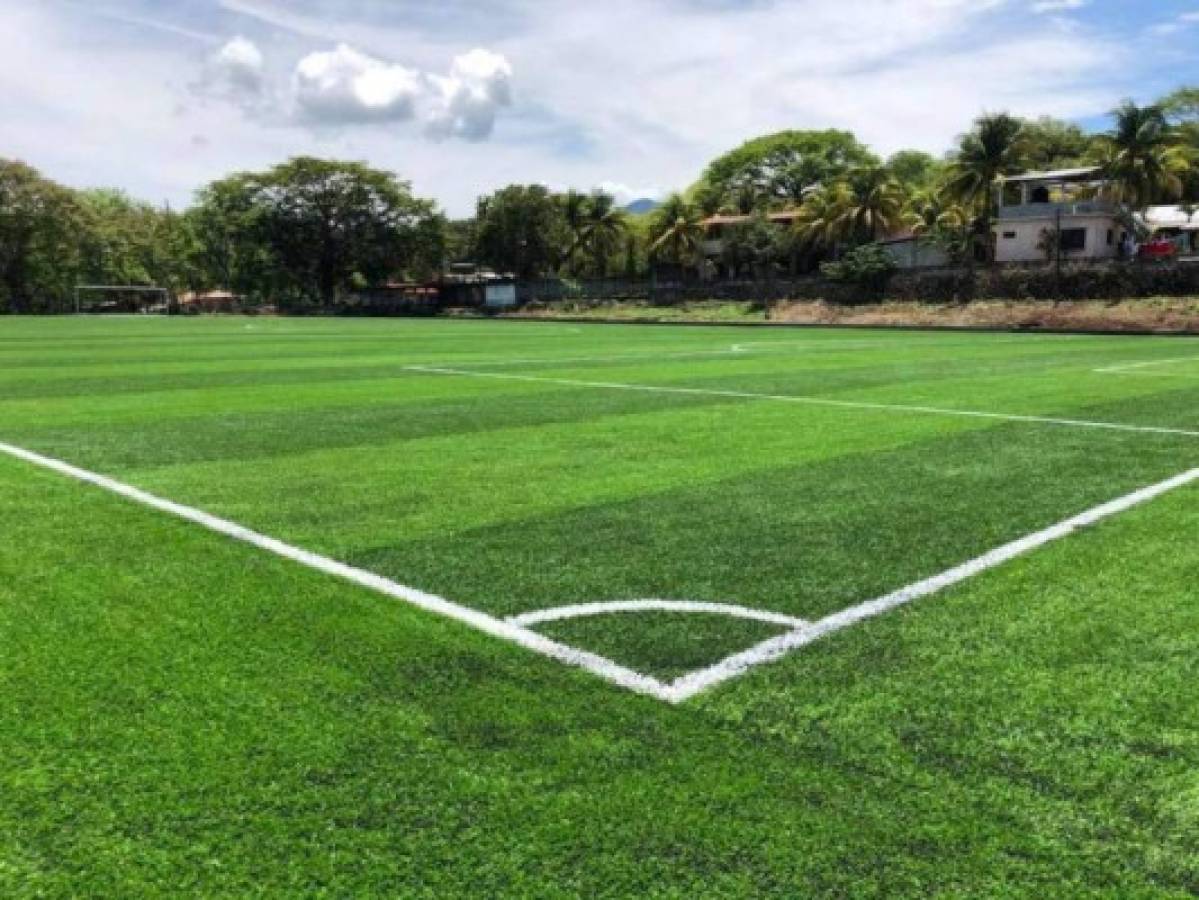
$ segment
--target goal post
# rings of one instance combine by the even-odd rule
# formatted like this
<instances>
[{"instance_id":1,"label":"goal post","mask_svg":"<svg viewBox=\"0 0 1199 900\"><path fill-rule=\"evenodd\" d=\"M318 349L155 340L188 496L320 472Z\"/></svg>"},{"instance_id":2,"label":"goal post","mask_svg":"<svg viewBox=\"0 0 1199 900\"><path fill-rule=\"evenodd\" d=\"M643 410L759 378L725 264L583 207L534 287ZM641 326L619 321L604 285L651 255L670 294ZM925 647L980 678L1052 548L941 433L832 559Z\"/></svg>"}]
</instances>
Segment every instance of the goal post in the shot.
<instances>
[{"instance_id":1,"label":"goal post","mask_svg":"<svg viewBox=\"0 0 1199 900\"><path fill-rule=\"evenodd\" d=\"M75 287L74 298L76 314L161 314L168 315L172 312L170 291L165 287L138 285L106 285L82 284Z\"/></svg>"}]
</instances>

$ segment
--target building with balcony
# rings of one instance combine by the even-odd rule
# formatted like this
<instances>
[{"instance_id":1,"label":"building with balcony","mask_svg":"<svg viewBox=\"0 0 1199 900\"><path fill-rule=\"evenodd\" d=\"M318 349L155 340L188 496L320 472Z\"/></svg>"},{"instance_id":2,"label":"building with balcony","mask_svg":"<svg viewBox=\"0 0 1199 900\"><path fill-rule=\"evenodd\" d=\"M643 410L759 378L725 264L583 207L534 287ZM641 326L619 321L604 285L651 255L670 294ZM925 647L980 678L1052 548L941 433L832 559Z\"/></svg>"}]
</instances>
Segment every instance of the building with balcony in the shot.
<instances>
[{"instance_id":1,"label":"building with balcony","mask_svg":"<svg viewBox=\"0 0 1199 900\"><path fill-rule=\"evenodd\" d=\"M1104 183L1096 166L1047 172L1036 172L1005 178L998 190L998 209L995 228L995 260L1001 263L1042 262L1056 258L1059 247L1063 259L1095 260L1116 258L1129 252L1132 237L1122 223L1127 220L1121 205L1102 199Z\"/></svg>"}]
</instances>

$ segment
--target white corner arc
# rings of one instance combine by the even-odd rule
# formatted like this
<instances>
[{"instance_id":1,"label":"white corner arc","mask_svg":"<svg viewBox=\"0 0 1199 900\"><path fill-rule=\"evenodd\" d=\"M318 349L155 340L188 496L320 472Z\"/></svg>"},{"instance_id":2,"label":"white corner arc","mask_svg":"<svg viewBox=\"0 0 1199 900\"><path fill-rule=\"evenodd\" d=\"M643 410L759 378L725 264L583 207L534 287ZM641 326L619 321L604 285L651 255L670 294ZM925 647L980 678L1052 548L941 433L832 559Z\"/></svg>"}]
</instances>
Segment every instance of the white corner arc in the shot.
<instances>
[{"instance_id":1,"label":"white corner arc","mask_svg":"<svg viewBox=\"0 0 1199 900\"><path fill-rule=\"evenodd\" d=\"M573 619L625 613L664 612L687 614L710 614L760 622L790 629L804 629L811 626L811 622L784 614L732 604L691 601L680 601L656 599L642 599L578 604L528 612L506 619L511 624L527 627Z\"/></svg>"}]
</instances>

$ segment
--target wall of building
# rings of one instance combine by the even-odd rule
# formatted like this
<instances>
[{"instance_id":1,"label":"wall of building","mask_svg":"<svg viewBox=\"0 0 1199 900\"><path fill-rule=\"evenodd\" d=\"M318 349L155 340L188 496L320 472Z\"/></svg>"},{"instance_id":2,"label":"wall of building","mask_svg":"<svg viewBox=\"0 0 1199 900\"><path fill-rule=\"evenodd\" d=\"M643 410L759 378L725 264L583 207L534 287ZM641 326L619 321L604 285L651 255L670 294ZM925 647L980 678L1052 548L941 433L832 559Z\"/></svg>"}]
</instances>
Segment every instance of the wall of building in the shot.
<instances>
[{"instance_id":1,"label":"wall of building","mask_svg":"<svg viewBox=\"0 0 1199 900\"><path fill-rule=\"evenodd\" d=\"M947 252L942 248L929 242L913 239L887 242L882 245L900 269L914 269L944 267L952 262Z\"/></svg>"},{"instance_id":2,"label":"wall of building","mask_svg":"<svg viewBox=\"0 0 1199 900\"><path fill-rule=\"evenodd\" d=\"M1057 220L1053 217L1000 220L996 226L996 260L1001 263L1046 262L1046 252L1041 246L1043 234L1047 231L1054 233ZM1082 251L1063 251L1063 259L1113 259L1119 256L1119 242L1124 229L1110 216L1082 216L1070 215L1062 218L1062 230L1086 229L1086 245Z\"/></svg>"}]
</instances>

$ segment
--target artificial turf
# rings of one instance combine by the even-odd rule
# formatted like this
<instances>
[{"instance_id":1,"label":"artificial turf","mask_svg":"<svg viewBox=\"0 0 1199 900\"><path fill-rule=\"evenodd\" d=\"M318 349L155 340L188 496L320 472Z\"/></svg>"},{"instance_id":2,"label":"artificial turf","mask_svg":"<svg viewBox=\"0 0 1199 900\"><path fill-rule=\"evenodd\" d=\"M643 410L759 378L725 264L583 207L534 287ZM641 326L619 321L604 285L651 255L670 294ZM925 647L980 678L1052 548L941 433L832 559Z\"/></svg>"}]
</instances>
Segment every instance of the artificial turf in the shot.
<instances>
[{"instance_id":1,"label":"artificial turf","mask_svg":"<svg viewBox=\"0 0 1199 900\"><path fill-rule=\"evenodd\" d=\"M185 894L464 896L1033 895L1185 896L1199 891L1199 589L1199 489L1186 488L903 610L836 635L675 708L11 458L0 460L0 894L15 896ZM581 602L651 597L728 602L814 619L897 588L1106 501L1199 465L1199 437L733 397L732 392L1032 415L1199 431L1199 341L1168 339L419 321L256 320L0 319L0 440L72 462L498 616ZM778 631L760 622L660 613L593 617L539 626L542 632L664 678L710 663ZM432 374L407 367L433 366L506 377ZM613 385L685 388L714 393L653 393Z\"/></svg>"}]
</instances>

